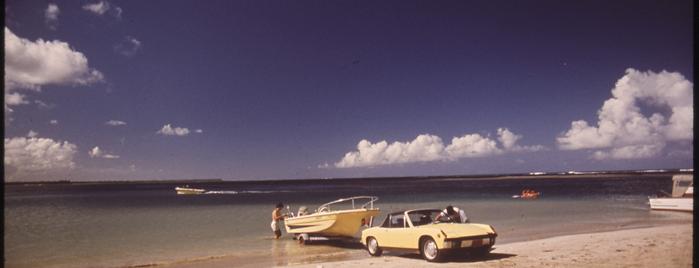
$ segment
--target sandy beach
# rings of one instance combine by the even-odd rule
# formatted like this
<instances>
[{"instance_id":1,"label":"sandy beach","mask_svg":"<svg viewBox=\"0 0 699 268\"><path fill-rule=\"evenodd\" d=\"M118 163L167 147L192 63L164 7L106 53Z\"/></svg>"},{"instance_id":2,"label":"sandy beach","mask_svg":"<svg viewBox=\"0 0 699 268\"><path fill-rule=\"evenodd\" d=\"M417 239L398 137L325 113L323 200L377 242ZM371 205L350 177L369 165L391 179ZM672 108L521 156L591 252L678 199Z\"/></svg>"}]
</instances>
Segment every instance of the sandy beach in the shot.
<instances>
[{"instance_id":1,"label":"sandy beach","mask_svg":"<svg viewBox=\"0 0 699 268\"><path fill-rule=\"evenodd\" d=\"M284 246L296 248L301 254L289 254L280 258L266 258L262 256L241 258L232 256L164 265L163 267L187 268L192 267L279 267L309 268L330 267L386 267L390 268L415 267L693 267L693 232L692 223L686 223L633 229L559 236L543 239L497 245L490 255L482 258L473 258L465 256L452 256L439 263L429 263L420 258L419 254L385 252L382 257L371 257L363 250L351 247L332 252L328 252L317 247L301 247L290 243ZM314 254L308 251L319 251Z\"/></svg>"},{"instance_id":2,"label":"sandy beach","mask_svg":"<svg viewBox=\"0 0 699 268\"><path fill-rule=\"evenodd\" d=\"M692 267L692 237L693 233L692 224L682 224L656 227L564 236L538 240L497 245L490 255L481 259L476 259L464 257L453 257L442 263L429 263L419 258L418 254L386 254L380 257L356 260L313 264L292 265L291 267L396 267L551 267Z\"/></svg>"}]
</instances>

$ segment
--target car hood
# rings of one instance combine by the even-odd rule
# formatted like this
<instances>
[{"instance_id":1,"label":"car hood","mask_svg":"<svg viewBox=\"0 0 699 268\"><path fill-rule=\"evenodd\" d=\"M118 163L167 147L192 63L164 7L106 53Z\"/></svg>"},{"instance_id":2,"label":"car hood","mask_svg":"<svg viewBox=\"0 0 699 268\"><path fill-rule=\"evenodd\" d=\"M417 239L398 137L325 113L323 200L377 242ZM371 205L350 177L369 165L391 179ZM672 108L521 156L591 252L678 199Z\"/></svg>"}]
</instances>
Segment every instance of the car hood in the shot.
<instances>
[{"instance_id":1,"label":"car hood","mask_svg":"<svg viewBox=\"0 0 699 268\"><path fill-rule=\"evenodd\" d=\"M491 226L484 224L457 223L438 223L436 224L432 224L420 226L417 228L424 228L435 229L439 230L445 234L447 238L474 236L487 235L496 233Z\"/></svg>"}]
</instances>

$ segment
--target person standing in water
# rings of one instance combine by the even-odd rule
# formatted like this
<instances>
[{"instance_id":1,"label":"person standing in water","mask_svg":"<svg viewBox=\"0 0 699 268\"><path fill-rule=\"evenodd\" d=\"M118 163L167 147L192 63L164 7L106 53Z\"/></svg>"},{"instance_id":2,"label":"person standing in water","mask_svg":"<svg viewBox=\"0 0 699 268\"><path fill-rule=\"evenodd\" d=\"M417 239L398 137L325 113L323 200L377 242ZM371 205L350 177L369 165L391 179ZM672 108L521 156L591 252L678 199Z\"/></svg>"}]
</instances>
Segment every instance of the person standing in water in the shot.
<instances>
[{"instance_id":1,"label":"person standing in water","mask_svg":"<svg viewBox=\"0 0 699 268\"><path fill-rule=\"evenodd\" d=\"M270 226L274 233L275 237L275 239L279 239L280 236L281 238L281 222L287 214L282 214L281 210L283 209L283 205L282 203L278 203L272 213L272 221Z\"/></svg>"}]
</instances>

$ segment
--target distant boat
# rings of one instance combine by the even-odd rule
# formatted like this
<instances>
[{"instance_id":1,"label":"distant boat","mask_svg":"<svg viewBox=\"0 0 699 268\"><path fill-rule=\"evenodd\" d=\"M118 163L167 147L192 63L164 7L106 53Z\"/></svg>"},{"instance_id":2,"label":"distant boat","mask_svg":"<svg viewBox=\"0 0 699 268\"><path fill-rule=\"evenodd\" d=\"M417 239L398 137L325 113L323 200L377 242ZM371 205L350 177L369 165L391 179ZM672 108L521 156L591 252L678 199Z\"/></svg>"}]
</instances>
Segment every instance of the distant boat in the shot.
<instances>
[{"instance_id":1,"label":"distant boat","mask_svg":"<svg viewBox=\"0 0 699 268\"><path fill-rule=\"evenodd\" d=\"M204 189L190 188L188 185L184 187L175 187L177 194L201 194L205 192L205 190Z\"/></svg>"},{"instance_id":2,"label":"distant boat","mask_svg":"<svg viewBox=\"0 0 699 268\"><path fill-rule=\"evenodd\" d=\"M315 213L304 215L297 215L284 219L285 228L288 233L295 234L301 237L315 236L328 237L345 237L350 238L354 236L364 224L370 226L373 217L379 214L379 208L375 208L373 204L378 198L374 196L355 196L336 200L319 206ZM336 209L344 204L345 208ZM362 199L369 201L359 202Z\"/></svg>"},{"instance_id":3,"label":"distant boat","mask_svg":"<svg viewBox=\"0 0 699 268\"><path fill-rule=\"evenodd\" d=\"M522 191L521 195L513 195L512 198L529 199L535 199L539 197L540 196L540 192L538 192L531 190L526 189Z\"/></svg>"},{"instance_id":4,"label":"distant boat","mask_svg":"<svg viewBox=\"0 0 699 268\"><path fill-rule=\"evenodd\" d=\"M672 177L673 183L673 188L671 196L661 197L649 197L650 208L654 210L665 210L678 211L693 212L693 175L676 175Z\"/></svg>"}]
</instances>

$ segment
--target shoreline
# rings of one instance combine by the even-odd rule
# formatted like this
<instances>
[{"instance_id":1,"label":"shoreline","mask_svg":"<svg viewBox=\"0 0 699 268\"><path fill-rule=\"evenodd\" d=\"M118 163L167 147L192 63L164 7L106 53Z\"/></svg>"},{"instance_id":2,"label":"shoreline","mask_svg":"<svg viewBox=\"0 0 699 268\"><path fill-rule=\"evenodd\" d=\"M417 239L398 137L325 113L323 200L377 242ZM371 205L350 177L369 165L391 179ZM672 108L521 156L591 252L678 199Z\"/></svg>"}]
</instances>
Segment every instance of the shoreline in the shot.
<instances>
[{"instance_id":1,"label":"shoreline","mask_svg":"<svg viewBox=\"0 0 699 268\"><path fill-rule=\"evenodd\" d=\"M429 263L420 258L418 254L393 253L389 252L380 257L370 257L363 249L352 246L330 244L332 250L319 246L298 246L295 241L281 241L284 247L293 249L279 256L269 252L257 252L250 254L223 256L164 264L148 265L152 267L183 268L202 267L284 267L307 268L330 267L359 267L376 266L393 268L412 267L461 267L465 266L474 267L531 267L554 266L576 267L599 266L601 262L607 267L632 266L645 267L659 267L664 265L674 267L692 267L693 219L691 222L649 226L627 226L612 230L587 230L531 240L510 242L503 244L496 244L492 253L483 259L475 259L464 257L449 258L443 263Z\"/></svg>"}]
</instances>

